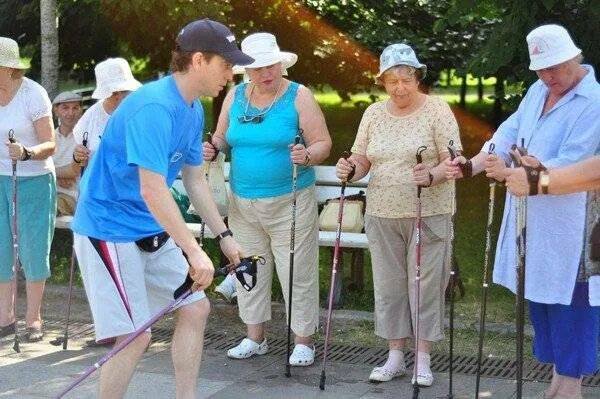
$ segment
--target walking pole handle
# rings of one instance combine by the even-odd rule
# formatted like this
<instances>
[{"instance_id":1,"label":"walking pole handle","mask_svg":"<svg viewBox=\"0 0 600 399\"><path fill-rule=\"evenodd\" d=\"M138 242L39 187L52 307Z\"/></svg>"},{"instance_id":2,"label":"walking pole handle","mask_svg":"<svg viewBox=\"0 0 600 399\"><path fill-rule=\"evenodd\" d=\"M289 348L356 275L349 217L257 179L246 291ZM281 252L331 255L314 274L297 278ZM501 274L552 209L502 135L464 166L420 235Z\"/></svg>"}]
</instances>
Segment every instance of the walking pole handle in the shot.
<instances>
[{"instance_id":1,"label":"walking pole handle","mask_svg":"<svg viewBox=\"0 0 600 399\"><path fill-rule=\"evenodd\" d=\"M427 146L420 146L417 150L416 154L416 158L417 164L419 164L423 162L422 158L422 154L427 148ZM422 188L419 184L417 187L417 197L419 197L420 199L421 189Z\"/></svg>"},{"instance_id":2,"label":"walking pole handle","mask_svg":"<svg viewBox=\"0 0 600 399\"><path fill-rule=\"evenodd\" d=\"M347 179L342 180L342 183L345 188L345 184L353 178L355 174L356 169L356 165L352 164L352 169L351 171L346 178ZM346 161L350 157L351 153L348 151L344 151L342 155L342 156Z\"/></svg>"},{"instance_id":3,"label":"walking pole handle","mask_svg":"<svg viewBox=\"0 0 600 399\"><path fill-rule=\"evenodd\" d=\"M9 142L13 144L16 143L15 134L13 129L10 129L8 133L8 138ZM12 170L13 174L16 173L17 162L16 160L12 160Z\"/></svg>"}]
</instances>

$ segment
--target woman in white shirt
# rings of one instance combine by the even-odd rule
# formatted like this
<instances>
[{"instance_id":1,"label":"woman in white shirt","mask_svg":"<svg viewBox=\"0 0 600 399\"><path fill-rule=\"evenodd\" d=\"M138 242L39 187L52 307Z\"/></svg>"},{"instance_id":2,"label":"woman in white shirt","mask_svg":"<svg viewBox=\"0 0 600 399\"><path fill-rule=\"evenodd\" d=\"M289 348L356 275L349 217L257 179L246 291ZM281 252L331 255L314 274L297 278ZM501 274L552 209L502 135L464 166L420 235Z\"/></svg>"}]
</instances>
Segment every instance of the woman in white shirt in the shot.
<instances>
[{"instance_id":1,"label":"woman in white shirt","mask_svg":"<svg viewBox=\"0 0 600 399\"><path fill-rule=\"evenodd\" d=\"M26 68L20 61L18 44L10 38L0 37L0 134L4 139L5 145L0 145L0 238L0 283L0 337L14 334L16 329L15 298L16 270L13 270L13 250L11 237L13 233L13 214L12 163L16 161L17 189L17 227L18 257L26 278L27 303L25 340L38 341L43 338L42 323L40 311L45 282L50 275L49 256L55 221L56 203L56 189L53 162L51 156L55 150L54 133L50 101L44 88L37 83L23 76ZM9 131L14 135L14 144L8 140Z\"/></svg>"}]
</instances>

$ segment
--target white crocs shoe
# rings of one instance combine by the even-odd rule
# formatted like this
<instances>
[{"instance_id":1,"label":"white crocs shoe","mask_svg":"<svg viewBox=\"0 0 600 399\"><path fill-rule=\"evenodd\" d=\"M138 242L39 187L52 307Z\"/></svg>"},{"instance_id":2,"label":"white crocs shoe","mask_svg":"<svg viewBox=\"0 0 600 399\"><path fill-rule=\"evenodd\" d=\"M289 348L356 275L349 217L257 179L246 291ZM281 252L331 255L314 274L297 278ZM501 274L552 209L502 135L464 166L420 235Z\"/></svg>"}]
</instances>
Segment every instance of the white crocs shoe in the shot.
<instances>
[{"instance_id":1,"label":"white crocs shoe","mask_svg":"<svg viewBox=\"0 0 600 399\"><path fill-rule=\"evenodd\" d=\"M220 284L215 287L215 292L221 293L226 300L231 301L237 296L236 288L236 284L235 277L229 273L225 278Z\"/></svg>"},{"instance_id":2,"label":"white crocs shoe","mask_svg":"<svg viewBox=\"0 0 600 399\"><path fill-rule=\"evenodd\" d=\"M289 359L289 364L292 366L308 366L314 364L314 359L315 349L303 344L296 344L292 353Z\"/></svg>"},{"instance_id":3,"label":"white crocs shoe","mask_svg":"<svg viewBox=\"0 0 600 399\"><path fill-rule=\"evenodd\" d=\"M259 344L252 340L248 338L244 338L238 345L232 348L227 351L227 357L235 359L245 359L255 355L265 355L268 351L268 345L266 339L263 339L262 343Z\"/></svg>"},{"instance_id":4,"label":"white crocs shoe","mask_svg":"<svg viewBox=\"0 0 600 399\"><path fill-rule=\"evenodd\" d=\"M425 387L430 387L433 383L433 375L430 366L430 361L431 359L430 354L423 352L418 352L418 359L417 380L417 385ZM413 378L411 379L411 383L414 384L414 369L413 371Z\"/></svg>"},{"instance_id":5,"label":"white crocs shoe","mask_svg":"<svg viewBox=\"0 0 600 399\"><path fill-rule=\"evenodd\" d=\"M428 371L424 370L417 374L417 383L419 386L426 387L430 387L433 383L434 378L432 373L431 370ZM414 375L411 380L411 383L414 384Z\"/></svg>"},{"instance_id":6,"label":"white crocs shoe","mask_svg":"<svg viewBox=\"0 0 600 399\"><path fill-rule=\"evenodd\" d=\"M390 370L384 367L375 367L370 374L369 379L372 382L387 382L397 377L403 376L406 372L406 368L404 367L397 370L396 371Z\"/></svg>"}]
</instances>

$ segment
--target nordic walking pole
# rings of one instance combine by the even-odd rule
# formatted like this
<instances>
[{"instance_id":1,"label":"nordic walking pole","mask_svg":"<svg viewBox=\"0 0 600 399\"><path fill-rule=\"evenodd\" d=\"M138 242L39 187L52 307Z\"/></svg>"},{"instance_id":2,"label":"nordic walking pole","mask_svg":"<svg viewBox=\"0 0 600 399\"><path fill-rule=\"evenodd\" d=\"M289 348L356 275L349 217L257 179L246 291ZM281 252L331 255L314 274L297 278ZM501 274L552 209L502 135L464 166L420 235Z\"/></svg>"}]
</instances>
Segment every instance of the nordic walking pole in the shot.
<instances>
[{"instance_id":1,"label":"nordic walking pole","mask_svg":"<svg viewBox=\"0 0 600 399\"><path fill-rule=\"evenodd\" d=\"M208 132L207 134L208 140L209 143L214 147L216 151L215 155L212 159L208 160L204 163L204 174L208 184L209 177L210 167L211 162L215 160L217 158L219 151L212 141L212 133ZM199 240L200 242L200 246L203 246L203 241L205 233L205 222L204 218L202 218L201 223L201 228Z\"/></svg>"},{"instance_id":2,"label":"nordic walking pole","mask_svg":"<svg viewBox=\"0 0 600 399\"><path fill-rule=\"evenodd\" d=\"M422 187L419 185L417 189L416 229L416 254L415 277L415 346L414 355L413 378L413 399L418 399L419 395L418 374L418 348L420 332L419 329L420 325L419 321L420 315L420 289L421 267L421 238L422 230L421 209L422 205L421 200L421 191ZM422 152L426 150L427 146L420 146L417 151L416 156L417 164L422 163Z\"/></svg>"},{"instance_id":3,"label":"nordic walking pole","mask_svg":"<svg viewBox=\"0 0 600 399\"><path fill-rule=\"evenodd\" d=\"M291 335L292 306L293 278L295 243L295 233L296 211L297 183L297 165L293 162L292 183L292 214L290 234L290 249L289 262L288 303L287 343L286 360L286 371L285 373L286 377L291 377L290 365L289 360L290 355ZM299 129L294 141L294 146L300 143L302 136L303 130Z\"/></svg>"},{"instance_id":4,"label":"nordic walking pole","mask_svg":"<svg viewBox=\"0 0 600 399\"><path fill-rule=\"evenodd\" d=\"M453 390L453 363L454 359L453 356L454 334L454 314L455 290L456 272L455 265L453 261L452 253L454 252L454 219L456 206L455 205L455 196L453 199L452 221L451 240L451 256L450 265L451 263L449 284L450 288L450 304L449 327L449 390L446 399L454 399ZM450 155L450 159L453 160L459 155L457 150L455 149L453 140L450 140L447 148Z\"/></svg>"},{"instance_id":5,"label":"nordic walking pole","mask_svg":"<svg viewBox=\"0 0 600 399\"><path fill-rule=\"evenodd\" d=\"M19 257L18 229L17 218L17 161L13 159L12 162L12 232L13 254L14 291L13 307L15 319L15 328L13 350L18 353L20 353L20 345L18 333L17 311L18 289L18 270L20 262ZM14 132L11 128L8 133L8 138L10 143L16 143Z\"/></svg>"},{"instance_id":6,"label":"nordic walking pole","mask_svg":"<svg viewBox=\"0 0 600 399\"><path fill-rule=\"evenodd\" d=\"M347 182L351 180L355 172L355 166L353 165L352 170L347 177L348 178L342 180L341 187L336 234L334 249L334 253L331 276L329 295L327 319L323 352L323 358L320 382L319 388L324 391L325 385L326 376L325 372L329 341L331 332L331 325L334 294L339 262L340 245L343 219L343 208L345 197L345 190ZM350 155L346 150L342 156L347 160Z\"/></svg>"},{"instance_id":7,"label":"nordic walking pole","mask_svg":"<svg viewBox=\"0 0 600 399\"><path fill-rule=\"evenodd\" d=\"M66 319L64 335L62 341L62 346L63 350L66 350L68 346L68 331L70 319L70 315L72 298L72 293L74 276L75 268L76 254L73 246L71 256L70 269L69 286L68 293L67 312ZM83 133L82 145L87 148L88 138L88 131ZM51 344L59 345L60 343L58 338L55 342L51 342ZM85 168L81 167L80 177L82 176Z\"/></svg>"},{"instance_id":8,"label":"nordic walking pole","mask_svg":"<svg viewBox=\"0 0 600 399\"><path fill-rule=\"evenodd\" d=\"M161 310L153 316L141 326L116 345L99 360L87 369L69 385L62 390L59 394L55 396L55 399L59 399L63 397L82 382L90 375L111 359L158 321L160 318L174 310L188 297L193 293L192 290L193 281L188 274L186 279L182 285L175 291L173 300ZM243 258L241 263L237 266L230 264L215 270L214 276L224 276L232 271L251 273L256 276L256 262L264 263L264 259L260 256L253 256L251 257Z\"/></svg>"},{"instance_id":9,"label":"nordic walking pole","mask_svg":"<svg viewBox=\"0 0 600 399\"><path fill-rule=\"evenodd\" d=\"M517 238L516 242L517 248L517 267L516 276L517 280L516 299L516 399L522 399L523 379L524 312L525 284L526 252L526 235L527 213L527 197L518 197L516 200L516 219ZM524 144L524 139L521 139L521 148L513 144L510 154L513 159L513 163L515 167L520 167L522 164L521 156L527 154Z\"/></svg>"},{"instance_id":10,"label":"nordic walking pole","mask_svg":"<svg viewBox=\"0 0 600 399\"><path fill-rule=\"evenodd\" d=\"M475 399L479 399L479 393L481 374L482 358L483 344L485 332L485 326L488 288L490 282L489 280L490 276L489 271L491 247L491 230L493 221L495 205L495 193L496 183L494 179L490 179L489 184L488 216L486 230L485 252L484 257L484 266L482 279L481 298L482 304L480 312L480 322L478 342L478 348L475 393ZM488 154L493 154L495 147L494 143L490 143L488 150Z\"/></svg>"}]
</instances>

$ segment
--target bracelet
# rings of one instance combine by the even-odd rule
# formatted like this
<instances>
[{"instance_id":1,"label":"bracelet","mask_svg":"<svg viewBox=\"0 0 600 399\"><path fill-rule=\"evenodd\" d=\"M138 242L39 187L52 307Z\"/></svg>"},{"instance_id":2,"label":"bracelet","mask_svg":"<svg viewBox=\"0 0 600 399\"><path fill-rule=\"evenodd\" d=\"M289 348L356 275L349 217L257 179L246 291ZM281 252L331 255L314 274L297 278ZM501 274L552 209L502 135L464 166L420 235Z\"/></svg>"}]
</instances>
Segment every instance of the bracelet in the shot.
<instances>
[{"instance_id":1,"label":"bracelet","mask_svg":"<svg viewBox=\"0 0 600 399\"><path fill-rule=\"evenodd\" d=\"M31 159L31 155L32 156L30 149L29 151L26 147L23 147L23 156L21 157L21 161L25 161Z\"/></svg>"},{"instance_id":2,"label":"bracelet","mask_svg":"<svg viewBox=\"0 0 600 399\"><path fill-rule=\"evenodd\" d=\"M233 234L231 230L230 229L226 229L226 230L215 237L219 242L224 238L228 236L232 236L233 238Z\"/></svg>"},{"instance_id":3,"label":"bracelet","mask_svg":"<svg viewBox=\"0 0 600 399\"><path fill-rule=\"evenodd\" d=\"M429 176L429 181L428 185L422 186L423 187L431 187L434 177L432 173L430 172L428 172Z\"/></svg>"},{"instance_id":4,"label":"bracelet","mask_svg":"<svg viewBox=\"0 0 600 399\"><path fill-rule=\"evenodd\" d=\"M305 160L303 164L303 166L308 166L310 163L311 159L311 155L308 149L306 147L305 150Z\"/></svg>"},{"instance_id":5,"label":"bracelet","mask_svg":"<svg viewBox=\"0 0 600 399\"><path fill-rule=\"evenodd\" d=\"M472 164L471 160L467 160L464 164L459 164L459 166L463 175L463 177L472 177Z\"/></svg>"}]
</instances>

